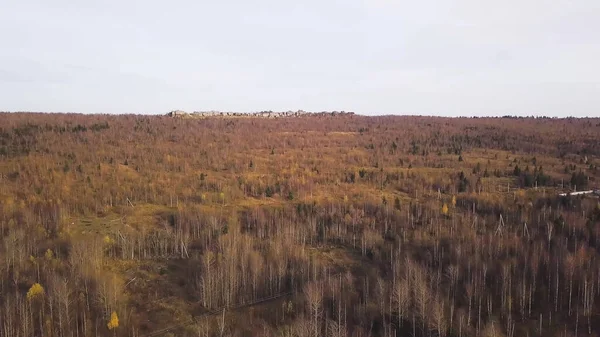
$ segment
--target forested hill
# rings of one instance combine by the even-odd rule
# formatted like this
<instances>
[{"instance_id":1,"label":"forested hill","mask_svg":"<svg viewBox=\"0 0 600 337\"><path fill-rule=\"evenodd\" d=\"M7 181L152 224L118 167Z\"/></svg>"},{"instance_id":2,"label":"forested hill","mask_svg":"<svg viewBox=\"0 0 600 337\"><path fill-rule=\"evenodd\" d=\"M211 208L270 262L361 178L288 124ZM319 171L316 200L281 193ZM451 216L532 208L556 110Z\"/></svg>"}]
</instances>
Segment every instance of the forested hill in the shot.
<instances>
[{"instance_id":1,"label":"forested hill","mask_svg":"<svg viewBox=\"0 0 600 337\"><path fill-rule=\"evenodd\" d=\"M391 116L369 117L349 114L263 118L174 118L166 116L0 113L0 336L466 336L599 336L600 327L600 204L597 195L558 197L558 193L600 188L600 119L498 118L451 118Z\"/></svg>"}]
</instances>

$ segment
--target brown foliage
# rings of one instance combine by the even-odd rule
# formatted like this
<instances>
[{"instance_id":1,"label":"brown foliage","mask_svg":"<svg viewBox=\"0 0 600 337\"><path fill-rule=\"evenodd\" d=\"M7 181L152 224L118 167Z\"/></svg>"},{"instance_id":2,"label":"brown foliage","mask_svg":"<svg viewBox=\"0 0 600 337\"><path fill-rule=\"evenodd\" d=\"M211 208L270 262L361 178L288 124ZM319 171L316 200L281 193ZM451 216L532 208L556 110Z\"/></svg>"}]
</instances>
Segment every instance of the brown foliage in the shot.
<instances>
[{"instance_id":1,"label":"brown foliage","mask_svg":"<svg viewBox=\"0 0 600 337\"><path fill-rule=\"evenodd\" d=\"M598 181L600 119L378 117L317 115L280 119L244 118L179 119L160 116L48 114L0 114L0 299L0 336L143 335L159 332L180 335L251 335L328 336L511 336L598 331L600 324L597 320L600 266L597 200L589 197L562 199L555 196L585 178L592 188ZM36 283L43 287L43 296L33 290Z\"/></svg>"}]
</instances>

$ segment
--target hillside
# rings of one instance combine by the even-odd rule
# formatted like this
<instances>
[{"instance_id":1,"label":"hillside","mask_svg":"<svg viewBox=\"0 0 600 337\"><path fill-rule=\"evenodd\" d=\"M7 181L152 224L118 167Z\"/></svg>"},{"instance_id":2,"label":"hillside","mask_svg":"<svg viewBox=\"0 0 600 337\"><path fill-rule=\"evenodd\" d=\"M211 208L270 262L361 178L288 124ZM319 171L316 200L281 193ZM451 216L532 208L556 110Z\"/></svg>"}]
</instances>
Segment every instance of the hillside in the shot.
<instances>
[{"instance_id":1,"label":"hillside","mask_svg":"<svg viewBox=\"0 0 600 337\"><path fill-rule=\"evenodd\" d=\"M0 336L498 336L598 336L600 332L600 204L597 195L558 197L558 193L600 188L600 119L379 117L344 114L299 115L292 118L173 118L165 116L0 113Z\"/></svg>"}]
</instances>

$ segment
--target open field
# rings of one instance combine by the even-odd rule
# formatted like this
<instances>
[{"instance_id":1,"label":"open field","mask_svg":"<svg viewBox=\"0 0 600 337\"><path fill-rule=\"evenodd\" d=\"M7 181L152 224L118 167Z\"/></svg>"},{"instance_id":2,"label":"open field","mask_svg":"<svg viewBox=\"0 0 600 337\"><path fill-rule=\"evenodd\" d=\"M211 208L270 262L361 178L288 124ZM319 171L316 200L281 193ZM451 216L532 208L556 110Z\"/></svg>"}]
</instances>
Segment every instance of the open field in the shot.
<instances>
[{"instance_id":1,"label":"open field","mask_svg":"<svg viewBox=\"0 0 600 337\"><path fill-rule=\"evenodd\" d=\"M265 118L182 118L161 116L1 113L0 124L0 336L498 336L600 336L600 204L597 195L558 197L559 192L600 189L600 119L383 117L366 117L352 114Z\"/></svg>"}]
</instances>

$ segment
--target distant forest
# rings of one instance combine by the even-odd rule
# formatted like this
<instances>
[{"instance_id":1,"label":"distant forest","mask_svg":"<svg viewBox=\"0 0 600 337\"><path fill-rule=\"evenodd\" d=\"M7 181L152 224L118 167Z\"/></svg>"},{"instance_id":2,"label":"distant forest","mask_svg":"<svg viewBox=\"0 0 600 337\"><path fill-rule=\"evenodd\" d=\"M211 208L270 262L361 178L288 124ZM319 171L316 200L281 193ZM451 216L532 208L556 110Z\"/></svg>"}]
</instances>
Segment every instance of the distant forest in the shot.
<instances>
[{"instance_id":1,"label":"distant forest","mask_svg":"<svg viewBox=\"0 0 600 337\"><path fill-rule=\"evenodd\" d=\"M299 336L391 336L442 337L600 336L600 203L597 194L560 197L560 193L600 189L600 119L501 118L371 117L348 114L260 118L215 117L183 118L163 116L0 113L0 337L106 336Z\"/></svg>"}]
</instances>

